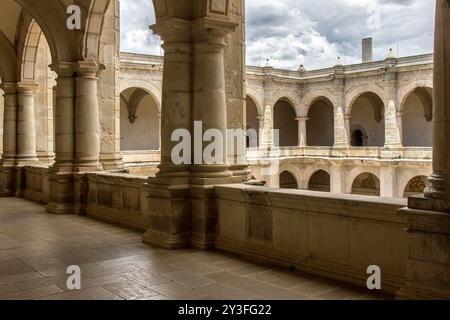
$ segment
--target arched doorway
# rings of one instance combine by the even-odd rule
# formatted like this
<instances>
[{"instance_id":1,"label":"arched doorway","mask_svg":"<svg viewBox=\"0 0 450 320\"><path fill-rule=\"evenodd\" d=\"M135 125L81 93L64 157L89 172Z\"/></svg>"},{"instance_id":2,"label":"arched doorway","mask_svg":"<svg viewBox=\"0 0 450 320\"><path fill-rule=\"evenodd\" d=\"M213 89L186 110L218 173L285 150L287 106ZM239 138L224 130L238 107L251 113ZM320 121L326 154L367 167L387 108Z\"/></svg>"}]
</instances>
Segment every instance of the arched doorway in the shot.
<instances>
[{"instance_id":1,"label":"arched doorway","mask_svg":"<svg viewBox=\"0 0 450 320\"><path fill-rule=\"evenodd\" d=\"M160 116L156 101L150 93L143 89L139 88L128 88L121 93L121 151L138 151L159 150L160 146Z\"/></svg>"},{"instance_id":2,"label":"arched doorway","mask_svg":"<svg viewBox=\"0 0 450 320\"><path fill-rule=\"evenodd\" d=\"M334 107L330 100L324 97L320 97L310 106L308 114L308 120L306 124L307 132L307 142L308 146L334 146Z\"/></svg>"},{"instance_id":3,"label":"arched doorway","mask_svg":"<svg viewBox=\"0 0 450 320\"><path fill-rule=\"evenodd\" d=\"M432 117L433 119L432 110L433 106L432 95L432 88L416 88L413 92L408 95L403 105L403 145L409 147L431 147L433 143L433 126Z\"/></svg>"},{"instance_id":4,"label":"arched doorway","mask_svg":"<svg viewBox=\"0 0 450 320\"><path fill-rule=\"evenodd\" d=\"M385 140L384 104L381 98L376 94L371 92L366 92L358 97L351 106L351 137L358 137L355 141L355 144L360 144L351 146L361 146L359 137L362 133L364 135L362 140L362 146L367 147L376 146L380 147L384 146Z\"/></svg>"},{"instance_id":5,"label":"arched doorway","mask_svg":"<svg viewBox=\"0 0 450 320\"><path fill-rule=\"evenodd\" d=\"M281 189L298 189L298 184L294 175L287 171L284 171L280 174L279 179L280 183L279 184Z\"/></svg>"},{"instance_id":6,"label":"arched doorway","mask_svg":"<svg viewBox=\"0 0 450 320\"><path fill-rule=\"evenodd\" d=\"M326 192L330 192L331 190L330 183L331 181L329 173L323 170L320 170L313 174L313 175L310 179L308 185L308 190L315 191Z\"/></svg>"},{"instance_id":7,"label":"arched doorway","mask_svg":"<svg viewBox=\"0 0 450 320\"><path fill-rule=\"evenodd\" d=\"M410 180L407 185L404 191L404 196L405 198L416 195L420 195L424 193L425 188L426 188L430 185L426 176L417 176Z\"/></svg>"},{"instance_id":8,"label":"arched doorway","mask_svg":"<svg viewBox=\"0 0 450 320\"><path fill-rule=\"evenodd\" d=\"M358 195L375 196L380 196L380 179L373 174L369 173L362 173L356 177L352 185L352 194Z\"/></svg>"},{"instance_id":9,"label":"arched doorway","mask_svg":"<svg viewBox=\"0 0 450 320\"><path fill-rule=\"evenodd\" d=\"M251 97L247 96L246 101L246 118L247 140L247 145L246 143L247 148L251 147L254 148L259 146L259 132L260 128L258 116L258 109L254 101Z\"/></svg>"},{"instance_id":10,"label":"arched doorway","mask_svg":"<svg viewBox=\"0 0 450 320\"><path fill-rule=\"evenodd\" d=\"M298 123L296 119L296 114L294 106L286 100L282 99L275 104L273 113L274 119L274 129L279 131L279 147L289 147L298 146L299 142L298 131Z\"/></svg>"},{"instance_id":11,"label":"arched doorway","mask_svg":"<svg viewBox=\"0 0 450 320\"><path fill-rule=\"evenodd\" d=\"M355 129L352 133L351 141L351 145L357 147L363 147L365 143L366 136L363 132L363 131L359 129Z\"/></svg>"}]
</instances>

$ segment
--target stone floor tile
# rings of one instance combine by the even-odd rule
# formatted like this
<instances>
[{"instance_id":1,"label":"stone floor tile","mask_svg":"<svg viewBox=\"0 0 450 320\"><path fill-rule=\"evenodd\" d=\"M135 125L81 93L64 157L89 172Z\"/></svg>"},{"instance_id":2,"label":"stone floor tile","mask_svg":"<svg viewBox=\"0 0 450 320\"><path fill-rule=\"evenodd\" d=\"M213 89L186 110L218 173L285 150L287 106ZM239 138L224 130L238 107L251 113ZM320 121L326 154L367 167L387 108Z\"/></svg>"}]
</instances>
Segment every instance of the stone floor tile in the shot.
<instances>
[{"instance_id":1,"label":"stone floor tile","mask_svg":"<svg viewBox=\"0 0 450 320\"><path fill-rule=\"evenodd\" d=\"M141 300L152 296L156 296L160 294L153 290L143 286L137 284L130 281L121 281L123 282L115 283L103 286L103 288L124 299L129 300Z\"/></svg>"}]
</instances>

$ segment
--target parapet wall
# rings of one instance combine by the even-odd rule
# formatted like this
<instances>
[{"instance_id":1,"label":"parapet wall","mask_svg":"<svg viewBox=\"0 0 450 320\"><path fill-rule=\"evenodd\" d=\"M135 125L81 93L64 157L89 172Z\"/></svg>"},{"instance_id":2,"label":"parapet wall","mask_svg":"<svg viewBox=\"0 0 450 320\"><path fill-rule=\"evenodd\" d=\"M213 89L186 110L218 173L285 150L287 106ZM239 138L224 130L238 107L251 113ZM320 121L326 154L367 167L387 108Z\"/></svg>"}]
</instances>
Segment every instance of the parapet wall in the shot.
<instances>
[{"instance_id":1,"label":"parapet wall","mask_svg":"<svg viewBox=\"0 0 450 320\"><path fill-rule=\"evenodd\" d=\"M380 266L382 273L382 289L386 292L394 294L405 283L408 251L408 243L405 221L396 214L398 210L406 205L406 200L347 195L328 194L315 192L291 190L278 190L238 185L216 186L217 201L218 227L216 245L218 249L238 254L248 258L292 268L336 280L348 282L364 288L368 277L367 268L372 265Z\"/></svg>"}]
</instances>

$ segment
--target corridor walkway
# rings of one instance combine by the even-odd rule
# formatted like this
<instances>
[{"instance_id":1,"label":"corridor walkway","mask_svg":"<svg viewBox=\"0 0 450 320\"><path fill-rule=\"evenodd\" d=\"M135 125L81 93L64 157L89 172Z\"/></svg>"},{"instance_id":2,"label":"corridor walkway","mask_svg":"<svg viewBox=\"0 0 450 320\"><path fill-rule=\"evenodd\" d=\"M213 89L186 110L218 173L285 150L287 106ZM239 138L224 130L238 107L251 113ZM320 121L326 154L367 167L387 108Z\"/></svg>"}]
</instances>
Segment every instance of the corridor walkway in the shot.
<instances>
[{"instance_id":1,"label":"corridor walkway","mask_svg":"<svg viewBox=\"0 0 450 320\"><path fill-rule=\"evenodd\" d=\"M244 261L236 257L217 252L206 252L189 249L174 251L168 251L152 247L141 243L141 234L79 216L57 216L45 213L44 206L14 198L0 198L0 300L9 299L183 299L374 299L366 292L342 287L337 284L274 268L265 267ZM67 278L66 270L69 265L81 266L82 290L69 291L66 284Z\"/></svg>"}]
</instances>

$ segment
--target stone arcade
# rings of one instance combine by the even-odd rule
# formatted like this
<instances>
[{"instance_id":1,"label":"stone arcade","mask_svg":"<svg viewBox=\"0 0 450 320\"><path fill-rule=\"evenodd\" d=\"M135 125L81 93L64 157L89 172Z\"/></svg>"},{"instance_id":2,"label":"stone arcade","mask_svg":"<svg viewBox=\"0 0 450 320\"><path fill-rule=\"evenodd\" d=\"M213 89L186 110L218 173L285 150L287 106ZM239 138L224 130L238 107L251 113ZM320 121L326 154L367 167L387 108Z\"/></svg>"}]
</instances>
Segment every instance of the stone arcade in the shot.
<instances>
[{"instance_id":1,"label":"stone arcade","mask_svg":"<svg viewBox=\"0 0 450 320\"><path fill-rule=\"evenodd\" d=\"M0 103L3 142L0 175L0 194L4 197L20 197L44 204L49 214L79 214L142 232L147 247L216 249L265 263L270 263L365 288L368 265L379 265L382 271L382 291L398 298L415 299L450 298L450 208L449 154L447 148L450 123L446 116L450 109L450 8L449 0L436 0L435 55L397 58L390 51L385 61L371 61L371 54L365 51L363 64L344 67L340 61L330 69L309 71L302 67L296 72L264 67L245 67L245 8L243 0L154 0L156 23L151 29L164 40L164 58L119 53L119 5L117 0L77 0L82 12L81 30L75 32L66 28L66 0L5 0L0 15L0 78L3 97ZM175 165L170 155L177 142L171 142L171 135L176 128L192 132L194 121L202 121L204 129L217 129L225 135L227 129L261 129L258 150L237 150L233 157L247 159L251 166L229 159L225 145L222 165ZM275 176L263 176L262 166L273 158L273 150L279 151L280 170ZM133 139L142 121L149 139ZM272 128L280 129L280 146L273 146ZM434 137L416 134L417 125L425 131L434 127ZM253 178L267 181L267 187L252 186ZM151 106L144 114L142 104Z\"/></svg>"}]
</instances>

